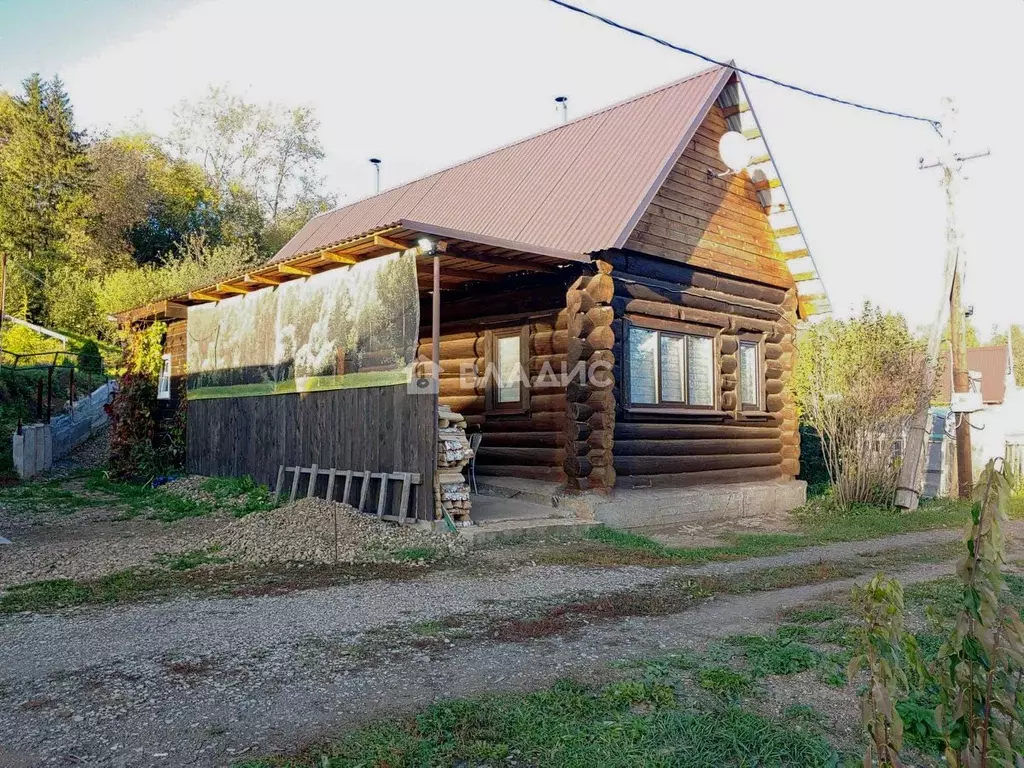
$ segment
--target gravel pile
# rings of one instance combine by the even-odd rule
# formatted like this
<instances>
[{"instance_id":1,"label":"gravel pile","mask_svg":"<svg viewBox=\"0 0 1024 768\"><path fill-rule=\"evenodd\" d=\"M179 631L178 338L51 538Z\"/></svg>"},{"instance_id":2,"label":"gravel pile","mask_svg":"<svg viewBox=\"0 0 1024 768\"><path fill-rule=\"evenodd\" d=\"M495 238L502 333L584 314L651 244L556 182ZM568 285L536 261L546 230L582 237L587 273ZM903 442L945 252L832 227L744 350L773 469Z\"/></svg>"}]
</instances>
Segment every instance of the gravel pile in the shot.
<instances>
[{"instance_id":1,"label":"gravel pile","mask_svg":"<svg viewBox=\"0 0 1024 768\"><path fill-rule=\"evenodd\" d=\"M215 503L219 500L212 494L201 488L210 478L200 475L185 475L166 483L160 487L165 492L194 501L205 503ZM222 502L229 504L234 501L242 501L233 499L227 499Z\"/></svg>"},{"instance_id":2,"label":"gravel pile","mask_svg":"<svg viewBox=\"0 0 1024 768\"><path fill-rule=\"evenodd\" d=\"M221 554L253 563L288 562L345 563L391 562L415 560L410 550L424 549L424 559L461 554L466 550L465 540L453 534L431 532L381 521L356 511L352 506L314 498L308 498L270 511L255 513L231 523L219 531L209 544L221 546ZM337 553L335 547L335 519L337 519Z\"/></svg>"}]
</instances>

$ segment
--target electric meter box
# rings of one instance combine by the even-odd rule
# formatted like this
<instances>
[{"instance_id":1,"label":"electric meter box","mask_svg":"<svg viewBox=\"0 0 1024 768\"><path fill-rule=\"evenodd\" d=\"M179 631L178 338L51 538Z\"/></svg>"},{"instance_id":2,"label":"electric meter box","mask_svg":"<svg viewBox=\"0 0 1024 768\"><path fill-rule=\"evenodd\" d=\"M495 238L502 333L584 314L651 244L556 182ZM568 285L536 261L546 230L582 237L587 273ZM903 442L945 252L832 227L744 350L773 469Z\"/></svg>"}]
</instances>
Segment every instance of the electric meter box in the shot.
<instances>
[{"instance_id":1,"label":"electric meter box","mask_svg":"<svg viewBox=\"0 0 1024 768\"><path fill-rule=\"evenodd\" d=\"M953 393L951 401L951 411L955 413L972 413L981 410L983 406L982 400L982 396L980 392L967 392L965 393Z\"/></svg>"}]
</instances>

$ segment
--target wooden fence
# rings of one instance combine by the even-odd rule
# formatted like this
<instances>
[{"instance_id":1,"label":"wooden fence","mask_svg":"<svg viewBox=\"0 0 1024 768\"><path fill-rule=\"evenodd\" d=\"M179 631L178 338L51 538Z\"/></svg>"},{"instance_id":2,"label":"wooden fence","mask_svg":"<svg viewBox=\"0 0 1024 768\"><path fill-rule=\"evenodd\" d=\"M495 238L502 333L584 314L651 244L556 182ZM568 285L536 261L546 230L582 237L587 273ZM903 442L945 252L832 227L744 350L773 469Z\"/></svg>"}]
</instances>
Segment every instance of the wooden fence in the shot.
<instances>
[{"instance_id":1,"label":"wooden fence","mask_svg":"<svg viewBox=\"0 0 1024 768\"><path fill-rule=\"evenodd\" d=\"M1013 479L1016 484L1018 489L1024 489L1024 438L1018 438L1016 439L1007 441L1005 447L1005 470Z\"/></svg>"},{"instance_id":2,"label":"wooden fence","mask_svg":"<svg viewBox=\"0 0 1024 768\"><path fill-rule=\"evenodd\" d=\"M280 466L311 465L342 470L421 473L424 482L415 488L412 506L418 519L433 519L432 491L437 440L436 397L428 394L410 394L404 385L255 397L194 400L188 403L187 470L192 473L215 476L250 476L273 487Z\"/></svg>"}]
</instances>

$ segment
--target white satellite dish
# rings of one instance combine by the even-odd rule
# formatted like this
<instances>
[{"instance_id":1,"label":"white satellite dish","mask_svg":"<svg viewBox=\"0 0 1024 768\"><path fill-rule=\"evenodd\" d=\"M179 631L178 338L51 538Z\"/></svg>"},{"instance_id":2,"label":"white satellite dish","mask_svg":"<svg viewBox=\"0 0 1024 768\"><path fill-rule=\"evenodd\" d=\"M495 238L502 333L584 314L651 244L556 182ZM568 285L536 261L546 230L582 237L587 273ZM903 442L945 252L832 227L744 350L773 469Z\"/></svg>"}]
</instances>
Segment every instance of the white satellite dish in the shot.
<instances>
[{"instance_id":1,"label":"white satellite dish","mask_svg":"<svg viewBox=\"0 0 1024 768\"><path fill-rule=\"evenodd\" d=\"M751 164L752 156L750 142L742 133L735 131L728 131L721 136L719 143L719 151L721 159L732 172L739 173Z\"/></svg>"}]
</instances>

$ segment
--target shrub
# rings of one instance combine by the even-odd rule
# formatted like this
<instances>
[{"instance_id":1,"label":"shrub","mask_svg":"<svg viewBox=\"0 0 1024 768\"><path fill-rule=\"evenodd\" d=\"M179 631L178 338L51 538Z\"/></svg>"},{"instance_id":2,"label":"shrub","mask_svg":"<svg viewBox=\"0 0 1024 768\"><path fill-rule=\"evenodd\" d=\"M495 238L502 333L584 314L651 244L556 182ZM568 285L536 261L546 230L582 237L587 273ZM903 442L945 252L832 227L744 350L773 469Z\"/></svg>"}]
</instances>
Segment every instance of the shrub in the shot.
<instances>
[{"instance_id":1,"label":"shrub","mask_svg":"<svg viewBox=\"0 0 1024 768\"><path fill-rule=\"evenodd\" d=\"M799 338L794 390L802 418L820 435L825 468L833 484L837 501L845 507L858 502L886 506L893 504L900 466L895 451L922 395L920 388L926 359L922 345L910 334L903 316L885 313L866 304L860 316L847 321L829 320L811 327Z\"/></svg>"},{"instance_id":2,"label":"shrub","mask_svg":"<svg viewBox=\"0 0 1024 768\"><path fill-rule=\"evenodd\" d=\"M124 480L155 472L157 467L157 452L154 444L155 432L155 422L153 408L156 402L156 386L149 377L136 373L128 373L122 377L119 390L111 406L110 449L110 472L115 479Z\"/></svg>"}]
</instances>

